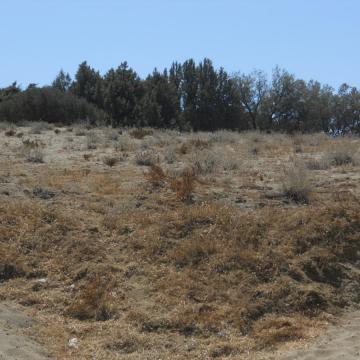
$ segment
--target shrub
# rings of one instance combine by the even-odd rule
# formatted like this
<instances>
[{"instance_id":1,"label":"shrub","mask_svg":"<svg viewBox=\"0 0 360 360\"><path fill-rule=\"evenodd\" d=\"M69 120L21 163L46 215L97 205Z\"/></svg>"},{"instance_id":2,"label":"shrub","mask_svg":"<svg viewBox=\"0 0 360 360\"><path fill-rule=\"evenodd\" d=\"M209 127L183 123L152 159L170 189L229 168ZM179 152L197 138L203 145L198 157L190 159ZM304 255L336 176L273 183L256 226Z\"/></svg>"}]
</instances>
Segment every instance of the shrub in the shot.
<instances>
[{"instance_id":1,"label":"shrub","mask_svg":"<svg viewBox=\"0 0 360 360\"><path fill-rule=\"evenodd\" d=\"M309 159L306 163L306 167L310 170L325 170L329 168L330 164L326 159Z\"/></svg>"},{"instance_id":2,"label":"shrub","mask_svg":"<svg viewBox=\"0 0 360 360\"><path fill-rule=\"evenodd\" d=\"M193 169L185 169L179 177L173 177L170 181L170 187L176 194L177 199L181 200L182 201L191 201L192 199L192 193L194 189L196 177Z\"/></svg>"},{"instance_id":3,"label":"shrub","mask_svg":"<svg viewBox=\"0 0 360 360\"><path fill-rule=\"evenodd\" d=\"M69 307L67 313L71 316L83 320L87 320L91 319L99 321L104 321L110 319L113 314L113 309L110 300L110 288L114 285L113 281L106 281L97 276L90 280L75 298L73 302Z\"/></svg>"},{"instance_id":4,"label":"shrub","mask_svg":"<svg viewBox=\"0 0 360 360\"><path fill-rule=\"evenodd\" d=\"M135 156L135 161L137 165L144 166L148 166L155 165L156 162L158 162L158 160L154 153L155 152L149 151L139 151L141 152L137 152Z\"/></svg>"},{"instance_id":5,"label":"shrub","mask_svg":"<svg viewBox=\"0 0 360 360\"><path fill-rule=\"evenodd\" d=\"M164 157L165 161L169 164L173 164L176 160L176 156L174 148L170 146L169 146L165 148L164 153Z\"/></svg>"},{"instance_id":6,"label":"shrub","mask_svg":"<svg viewBox=\"0 0 360 360\"><path fill-rule=\"evenodd\" d=\"M136 129L134 129L129 132L129 135L133 137L134 138L138 139L142 139L146 136L153 134L153 131L151 130L140 128Z\"/></svg>"},{"instance_id":7,"label":"shrub","mask_svg":"<svg viewBox=\"0 0 360 360\"><path fill-rule=\"evenodd\" d=\"M85 136L87 132L85 128L81 127L77 127L75 131L75 136Z\"/></svg>"},{"instance_id":8,"label":"shrub","mask_svg":"<svg viewBox=\"0 0 360 360\"><path fill-rule=\"evenodd\" d=\"M41 134L43 130L44 131L51 130L53 127L49 124L45 122L33 122L31 125L31 129L29 133L34 134Z\"/></svg>"},{"instance_id":9,"label":"shrub","mask_svg":"<svg viewBox=\"0 0 360 360\"><path fill-rule=\"evenodd\" d=\"M215 153L207 150L202 151L197 153L194 153L192 157L192 165L196 174L209 174L213 173L217 170L219 163L220 163L219 158Z\"/></svg>"},{"instance_id":10,"label":"shrub","mask_svg":"<svg viewBox=\"0 0 360 360\"><path fill-rule=\"evenodd\" d=\"M119 137L119 133L116 131L112 129L107 129L105 133L106 139L112 141L118 141Z\"/></svg>"},{"instance_id":11,"label":"shrub","mask_svg":"<svg viewBox=\"0 0 360 360\"><path fill-rule=\"evenodd\" d=\"M239 161L237 159L233 158L225 158L223 161L222 165L224 170L227 171L231 171L236 170L239 166Z\"/></svg>"},{"instance_id":12,"label":"shrub","mask_svg":"<svg viewBox=\"0 0 360 360\"><path fill-rule=\"evenodd\" d=\"M91 131L87 134L86 140L87 144L87 148L90 149L96 149L98 144L100 140L98 136L95 132Z\"/></svg>"},{"instance_id":13,"label":"shrub","mask_svg":"<svg viewBox=\"0 0 360 360\"><path fill-rule=\"evenodd\" d=\"M110 167L112 167L116 165L119 161L119 159L114 157L112 157L108 156L110 157L105 157L103 160L104 164Z\"/></svg>"},{"instance_id":14,"label":"shrub","mask_svg":"<svg viewBox=\"0 0 360 360\"><path fill-rule=\"evenodd\" d=\"M156 165L151 165L149 171L148 170L145 174L145 178L150 182L152 186L156 187L163 186L166 178L166 176L163 170L160 166Z\"/></svg>"},{"instance_id":15,"label":"shrub","mask_svg":"<svg viewBox=\"0 0 360 360\"><path fill-rule=\"evenodd\" d=\"M118 151L128 151L134 148L135 147L134 140L130 139L129 136L125 135L121 135L115 145L115 150Z\"/></svg>"},{"instance_id":16,"label":"shrub","mask_svg":"<svg viewBox=\"0 0 360 360\"><path fill-rule=\"evenodd\" d=\"M284 177L282 182L283 192L286 197L295 202L300 203L309 203L309 196L312 189L311 183L309 178L308 173L303 165L297 162L295 162L290 168L284 171Z\"/></svg>"},{"instance_id":17,"label":"shrub","mask_svg":"<svg viewBox=\"0 0 360 360\"><path fill-rule=\"evenodd\" d=\"M40 148L33 148L35 149L30 149L26 152L25 156L27 160L27 161L35 163L43 163L44 161L44 153L42 149Z\"/></svg>"},{"instance_id":18,"label":"shrub","mask_svg":"<svg viewBox=\"0 0 360 360\"><path fill-rule=\"evenodd\" d=\"M44 161L44 154L43 150L44 144L37 140L33 140L27 139L22 141L24 142L23 143L21 151L27 161L37 163L43 163Z\"/></svg>"},{"instance_id":19,"label":"shrub","mask_svg":"<svg viewBox=\"0 0 360 360\"><path fill-rule=\"evenodd\" d=\"M16 132L16 130L12 129L8 129L10 130L5 131L5 135L9 137L15 136Z\"/></svg>"},{"instance_id":20,"label":"shrub","mask_svg":"<svg viewBox=\"0 0 360 360\"><path fill-rule=\"evenodd\" d=\"M357 161L355 158L355 155L357 150L356 146L352 143L348 142L344 142L340 144L337 144L333 150L328 153L325 157L326 160L329 161L332 165L337 166L347 165L349 164L356 165Z\"/></svg>"}]
</instances>

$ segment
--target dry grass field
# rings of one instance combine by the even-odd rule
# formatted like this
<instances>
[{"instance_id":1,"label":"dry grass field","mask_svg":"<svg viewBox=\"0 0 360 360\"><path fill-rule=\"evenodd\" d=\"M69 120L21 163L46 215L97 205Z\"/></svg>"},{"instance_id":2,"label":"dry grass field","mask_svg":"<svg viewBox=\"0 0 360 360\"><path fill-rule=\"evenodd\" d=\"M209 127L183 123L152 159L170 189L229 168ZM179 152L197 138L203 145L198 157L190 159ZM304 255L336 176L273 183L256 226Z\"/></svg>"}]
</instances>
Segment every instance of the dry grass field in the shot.
<instances>
[{"instance_id":1,"label":"dry grass field","mask_svg":"<svg viewBox=\"0 0 360 360\"><path fill-rule=\"evenodd\" d=\"M214 133L182 133L149 129L91 129L85 126L55 127L40 123L25 127L0 125L0 300L18 303L37 321L30 333L58 359L267 359L283 349L291 348L319 334L348 306L353 306L360 301L360 170L360 140L356 137L330 138L323 134L299 135L218 132Z\"/></svg>"}]
</instances>

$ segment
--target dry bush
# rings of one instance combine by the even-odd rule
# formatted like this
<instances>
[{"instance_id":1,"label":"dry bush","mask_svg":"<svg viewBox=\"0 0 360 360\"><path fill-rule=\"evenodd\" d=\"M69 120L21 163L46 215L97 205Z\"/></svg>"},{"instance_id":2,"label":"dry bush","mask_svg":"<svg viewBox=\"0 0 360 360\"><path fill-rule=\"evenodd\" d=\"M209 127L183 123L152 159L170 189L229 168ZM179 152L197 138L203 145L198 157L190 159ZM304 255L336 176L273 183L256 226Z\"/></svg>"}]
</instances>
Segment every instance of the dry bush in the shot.
<instances>
[{"instance_id":1,"label":"dry bush","mask_svg":"<svg viewBox=\"0 0 360 360\"><path fill-rule=\"evenodd\" d=\"M31 129L29 133L34 134L40 134L44 131L52 130L54 127L53 125L45 122L39 121L41 122L35 122L31 123Z\"/></svg>"},{"instance_id":2,"label":"dry bush","mask_svg":"<svg viewBox=\"0 0 360 360\"><path fill-rule=\"evenodd\" d=\"M31 140L27 139L23 141L23 146L22 144L21 152L27 161L35 163L43 163L44 161L44 151L43 149L44 145L40 142L36 140Z\"/></svg>"},{"instance_id":3,"label":"dry bush","mask_svg":"<svg viewBox=\"0 0 360 360\"><path fill-rule=\"evenodd\" d=\"M67 314L80 320L91 320L104 321L110 319L114 314L114 309L112 305L110 292L114 285L114 280L103 279L99 276L95 276L94 278L90 279L88 283L81 289L67 310Z\"/></svg>"},{"instance_id":4,"label":"dry bush","mask_svg":"<svg viewBox=\"0 0 360 360\"><path fill-rule=\"evenodd\" d=\"M186 169L184 170L183 170L180 176L170 178L170 187L176 194L177 199L183 201L191 201L192 199L192 193L194 189L196 177L194 172L193 169Z\"/></svg>"},{"instance_id":5,"label":"dry bush","mask_svg":"<svg viewBox=\"0 0 360 360\"><path fill-rule=\"evenodd\" d=\"M309 196L313 188L310 180L309 175L305 167L301 162L295 161L288 169L284 170L284 176L282 180L282 190L284 195L291 200L298 203L309 203Z\"/></svg>"},{"instance_id":6,"label":"dry bush","mask_svg":"<svg viewBox=\"0 0 360 360\"><path fill-rule=\"evenodd\" d=\"M138 129L134 129L129 132L129 135L134 138L137 139L142 139L146 136L151 135L153 134L153 130L149 129L139 128Z\"/></svg>"},{"instance_id":7,"label":"dry bush","mask_svg":"<svg viewBox=\"0 0 360 360\"><path fill-rule=\"evenodd\" d=\"M118 140L115 144L115 150L118 151L123 151L121 152L127 151L134 150L136 146L136 145L132 139L127 135L123 135L119 136Z\"/></svg>"},{"instance_id":8,"label":"dry bush","mask_svg":"<svg viewBox=\"0 0 360 360\"><path fill-rule=\"evenodd\" d=\"M56 135L60 134L61 132L61 130L59 129L55 129L54 132Z\"/></svg>"},{"instance_id":9,"label":"dry bush","mask_svg":"<svg viewBox=\"0 0 360 360\"><path fill-rule=\"evenodd\" d=\"M166 176L163 170L160 166L156 165L151 165L149 170L144 174L146 179L152 186L156 187L163 186L165 182Z\"/></svg>"},{"instance_id":10,"label":"dry bush","mask_svg":"<svg viewBox=\"0 0 360 360\"><path fill-rule=\"evenodd\" d=\"M89 131L86 137L87 148L90 150L92 149L96 149L98 144L100 143L100 139L98 135L94 132L93 131Z\"/></svg>"},{"instance_id":11,"label":"dry bush","mask_svg":"<svg viewBox=\"0 0 360 360\"><path fill-rule=\"evenodd\" d=\"M329 160L328 162L326 158L318 159L314 159L312 158L306 161L306 167L310 170L325 170L329 169L330 165Z\"/></svg>"},{"instance_id":12,"label":"dry bush","mask_svg":"<svg viewBox=\"0 0 360 360\"><path fill-rule=\"evenodd\" d=\"M175 150L173 146L167 146L164 150L164 158L167 164L173 164L176 160L176 155Z\"/></svg>"},{"instance_id":13,"label":"dry bush","mask_svg":"<svg viewBox=\"0 0 360 360\"><path fill-rule=\"evenodd\" d=\"M308 337L308 327L312 325L310 321L305 319L299 315L292 317L273 315L267 317L256 322L253 328L252 332L254 335L256 342L257 348L261 349L264 348L275 347L281 343L291 341L302 339Z\"/></svg>"},{"instance_id":14,"label":"dry bush","mask_svg":"<svg viewBox=\"0 0 360 360\"><path fill-rule=\"evenodd\" d=\"M79 126L77 128L76 126L75 132L75 136L86 136L87 132L86 128Z\"/></svg>"},{"instance_id":15,"label":"dry bush","mask_svg":"<svg viewBox=\"0 0 360 360\"><path fill-rule=\"evenodd\" d=\"M135 162L137 165L144 166L148 166L155 165L158 161L159 160L155 153L152 151L148 150L146 151L141 151L136 153L135 156Z\"/></svg>"},{"instance_id":16,"label":"dry bush","mask_svg":"<svg viewBox=\"0 0 360 360\"><path fill-rule=\"evenodd\" d=\"M5 130L5 135L9 137L15 136L16 134L16 130L11 128L12 129L10 129L6 131Z\"/></svg>"},{"instance_id":17,"label":"dry bush","mask_svg":"<svg viewBox=\"0 0 360 360\"><path fill-rule=\"evenodd\" d=\"M335 145L333 149L328 152L325 156L325 160L329 161L333 166L351 165L355 165L358 163L358 159L356 157L356 152L358 151L358 147L356 144L352 143L350 139L348 139L341 142Z\"/></svg>"},{"instance_id":18,"label":"dry bush","mask_svg":"<svg viewBox=\"0 0 360 360\"><path fill-rule=\"evenodd\" d=\"M110 128L111 129L107 128L109 129L106 129L105 134L106 139L112 141L118 141L119 137L119 133L115 130Z\"/></svg>"},{"instance_id":19,"label":"dry bush","mask_svg":"<svg viewBox=\"0 0 360 360\"><path fill-rule=\"evenodd\" d=\"M211 141L226 144L230 144L235 143L239 141L239 133L227 130L218 130L210 135Z\"/></svg>"},{"instance_id":20,"label":"dry bush","mask_svg":"<svg viewBox=\"0 0 360 360\"><path fill-rule=\"evenodd\" d=\"M226 157L224 154L224 157L222 161L222 166L225 171L232 171L238 169L240 164L239 160L236 158L230 157Z\"/></svg>"},{"instance_id":21,"label":"dry bush","mask_svg":"<svg viewBox=\"0 0 360 360\"><path fill-rule=\"evenodd\" d=\"M92 155L93 154L83 154L83 158L87 161L89 161L91 159Z\"/></svg>"},{"instance_id":22,"label":"dry bush","mask_svg":"<svg viewBox=\"0 0 360 360\"><path fill-rule=\"evenodd\" d=\"M200 174L202 175L207 174L211 174L216 172L218 168L220 163L220 159L218 155L214 152L208 150L204 150L199 152L194 153L191 159L191 162L193 167L196 174Z\"/></svg>"},{"instance_id":23,"label":"dry bush","mask_svg":"<svg viewBox=\"0 0 360 360\"><path fill-rule=\"evenodd\" d=\"M107 156L103 158L103 163L108 166L111 167L112 167L119 163L119 158L114 157L110 156Z\"/></svg>"},{"instance_id":24,"label":"dry bush","mask_svg":"<svg viewBox=\"0 0 360 360\"><path fill-rule=\"evenodd\" d=\"M177 152L182 155L183 155L187 154L190 150L190 148L188 144L187 143L183 143L178 147Z\"/></svg>"},{"instance_id":25,"label":"dry bush","mask_svg":"<svg viewBox=\"0 0 360 360\"><path fill-rule=\"evenodd\" d=\"M207 139L199 138L201 137L197 137L193 139L190 139L188 142L188 143L190 146L200 150L206 149L210 147L211 146L211 142Z\"/></svg>"}]
</instances>

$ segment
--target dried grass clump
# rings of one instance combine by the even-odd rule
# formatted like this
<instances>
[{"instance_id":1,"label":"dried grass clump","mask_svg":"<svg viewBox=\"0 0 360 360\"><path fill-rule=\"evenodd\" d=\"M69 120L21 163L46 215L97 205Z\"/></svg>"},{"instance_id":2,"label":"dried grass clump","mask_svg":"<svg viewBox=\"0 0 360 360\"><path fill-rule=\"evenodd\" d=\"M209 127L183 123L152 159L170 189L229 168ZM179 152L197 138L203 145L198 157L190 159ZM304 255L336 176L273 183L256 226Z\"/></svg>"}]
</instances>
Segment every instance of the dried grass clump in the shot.
<instances>
[{"instance_id":1,"label":"dried grass clump","mask_svg":"<svg viewBox=\"0 0 360 360\"><path fill-rule=\"evenodd\" d=\"M306 163L306 167L310 170L325 170L329 169L330 165L329 161L325 158L319 159L310 158Z\"/></svg>"},{"instance_id":2,"label":"dried grass clump","mask_svg":"<svg viewBox=\"0 0 360 360\"><path fill-rule=\"evenodd\" d=\"M173 164L176 160L176 155L175 150L173 146L167 146L164 150L164 160L165 160L167 164Z\"/></svg>"},{"instance_id":3,"label":"dried grass clump","mask_svg":"<svg viewBox=\"0 0 360 360\"><path fill-rule=\"evenodd\" d=\"M12 137L16 135L16 130L11 128L12 129L10 129L6 131L5 132L5 136Z\"/></svg>"},{"instance_id":4,"label":"dried grass clump","mask_svg":"<svg viewBox=\"0 0 360 360\"><path fill-rule=\"evenodd\" d=\"M220 162L218 155L214 152L207 150L202 150L204 151L194 153L191 160L192 166L196 174L202 175L207 174L211 174L216 172L219 166Z\"/></svg>"},{"instance_id":5,"label":"dried grass clump","mask_svg":"<svg viewBox=\"0 0 360 360\"><path fill-rule=\"evenodd\" d=\"M226 144L231 144L235 143L239 141L239 133L227 130L218 130L210 135L211 141Z\"/></svg>"},{"instance_id":6,"label":"dried grass clump","mask_svg":"<svg viewBox=\"0 0 360 360\"><path fill-rule=\"evenodd\" d=\"M93 131L89 131L87 134L86 139L87 147L89 150L93 149L97 149L97 145L100 143L100 139L98 135L94 132Z\"/></svg>"},{"instance_id":7,"label":"dried grass clump","mask_svg":"<svg viewBox=\"0 0 360 360\"><path fill-rule=\"evenodd\" d=\"M23 143L21 150L21 152L27 161L35 163L43 163L44 161L44 153L43 149L44 145L40 142L36 140L34 140L26 139Z\"/></svg>"},{"instance_id":8,"label":"dried grass clump","mask_svg":"<svg viewBox=\"0 0 360 360\"><path fill-rule=\"evenodd\" d=\"M119 163L119 158L114 157L110 156L107 156L103 158L103 163L108 166L111 167L112 167Z\"/></svg>"},{"instance_id":9,"label":"dried grass clump","mask_svg":"<svg viewBox=\"0 0 360 360\"><path fill-rule=\"evenodd\" d=\"M105 134L106 139L112 141L118 141L119 137L119 133L116 130L112 129L106 129Z\"/></svg>"},{"instance_id":10,"label":"dried grass clump","mask_svg":"<svg viewBox=\"0 0 360 360\"><path fill-rule=\"evenodd\" d=\"M74 135L75 133L75 136L86 136L87 132L86 128L81 126L77 126L79 127L76 127L75 131Z\"/></svg>"},{"instance_id":11,"label":"dried grass clump","mask_svg":"<svg viewBox=\"0 0 360 360\"><path fill-rule=\"evenodd\" d=\"M67 310L67 314L80 320L91 320L102 321L109 320L114 314L114 309L112 305L110 291L114 285L114 281L107 279L103 279L99 276L95 276L81 289Z\"/></svg>"},{"instance_id":12,"label":"dried grass clump","mask_svg":"<svg viewBox=\"0 0 360 360\"><path fill-rule=\"evenodd\" d=\"M28 133L35 134L40 134L44 131L52 130L54 127L53 125L45 122L39 121L41 122L33 122L31 128L30 132Z\"/></svg>"},{"instance_id":13,"label":"dried grass clump","mask_svg":"<svg viewBox=\"0 0 360 360\"><path fill-rule=\"evenodd\" d=\"M163 170L160 166L156 165L151 165L149 170L145 173L145 177L148 182L153 186L156 187L160 187L164 185L165 184L166 176Z\"/></svg>"},{"instance_id":14,"label":"dried grass clump","mask_svg":"<svg viewBox=\"0 0 360 360\"><path fill-rule=\"evenodd\" d=\"M136 153L135 156L135 162L137 165L144 166L148 166L155 165L158 161L159 160L155 153L152 151L148 150L146 151L141 151Z\"/></svg>"},{"instance_id":15,"label":"dried grass clump","mask_svg":"<svg viewBox=\"0 0 360 360\"><path fill-rule=\"evenodd\" d=\"M225 157L222 162L222 166L225 172L226 171L233 171L239 168L240 163L238 159L237 158L229 157Z\"/></svg>"},{"instance_id":16,"label":"dried grass clump","mask_svg":"<svg viewBox=\"0 0 360 360\"><path fill-rule=\"evenodd\" d=\"M313 188L310 180L309 175L304 165L298 162L294 162L291 167L284 171L284 176L282 182L283 193L286 197L295 202L300 203L309 203L309 196Z\"/></svg>"},{"instance_id":17,"label":"dried grass clump","mask_svg":"<svg viewBox=\"0 0 360 360\"><path fill-rule=\"evenodd\" d=\"M170 178L170 187L176 194L177 199L183 201L191 201L192 199L192 194L195 187L195 185L196 177L193 169L186 169L184 170L183 170L180 176Z\"/></svg>"},{"instance_id":18,"label":"dried grass clump","mask_svg":"<svg viewBox=\"0 0 360 360\"><path fill-rule=\"evenodd\" d=\"M351 165L355 165L359 162L356 156L358 150L358 146L350 142L352 140L348 139L343 141L340 143L335 145L333 149L327 154L325 155L325 159L331 163L331 165L336 166Z\"/></svg>"},{"instance_id":19,"label":"dried grass clump","mask_svg":"<svg viewBox=\"0 0 360 360\"><path fill-rule=\"evenodd\" d=\"M149 129L139 128L138 129L134 129L129 132L129 135L134 138L137 139L142 139L146 136L151 135L153 134L153 130Z\"/></svg>"},{"instance_id":20,"label":"dried grass clump","mask_svg":"<svg viewBox=\"0 0 360 360\"><path fill-rule=\"evenodd\" d=\"M126 151L134 150L136 146L134 140L133 140L127 135L126 134L119 136L119 137L116 143L115 144L115 150L123 152Z\"/></svg>"},{"instance_id":21,"label":"dried grass clump","mask_svg":"<svg viewBox=\"0 0 360 360\"><path fill-rule=\"evenodd\" d=\"M192 147L193 147L198 150L208 149L211 145L211 142L207 139L202 138L198 137L196 138L190 139L188 142L191 148Z\"/></svg>"},{"instance_id":22,"label":"dried grass clump","mask_svg":"<svg viewBox=\"0 0 360 360\"><path fill-rule=\"evenodd\" d=\"M259 349L266 348L272 348L284 342L302 339L308 337L308 327L311 326L311 322L305 318L299 315L295 317L289 317L283 316L271 315L256 322L253 328L252 332L254 335L256 343L256 347Z\"/></svg>"}]
</instances>

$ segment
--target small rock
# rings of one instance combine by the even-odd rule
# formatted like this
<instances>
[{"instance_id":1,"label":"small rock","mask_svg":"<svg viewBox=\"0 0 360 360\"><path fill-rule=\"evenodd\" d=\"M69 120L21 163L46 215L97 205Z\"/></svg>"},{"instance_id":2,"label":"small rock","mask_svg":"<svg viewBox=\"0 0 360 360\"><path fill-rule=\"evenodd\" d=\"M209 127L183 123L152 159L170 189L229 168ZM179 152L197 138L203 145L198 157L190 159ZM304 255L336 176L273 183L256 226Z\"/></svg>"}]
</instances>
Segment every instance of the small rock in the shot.
<instances>
[{"instance_id":1,"label":"small rock","mask_svg":"<svg viewBox=\"0 0 360 360\"><path fill-rule=\"evenodd\" d=\"M69 338L68 345L71 348L78 348L79 344L79 342L77 338L71 338L70 340Z\"/></svg>"}]
</instances>

